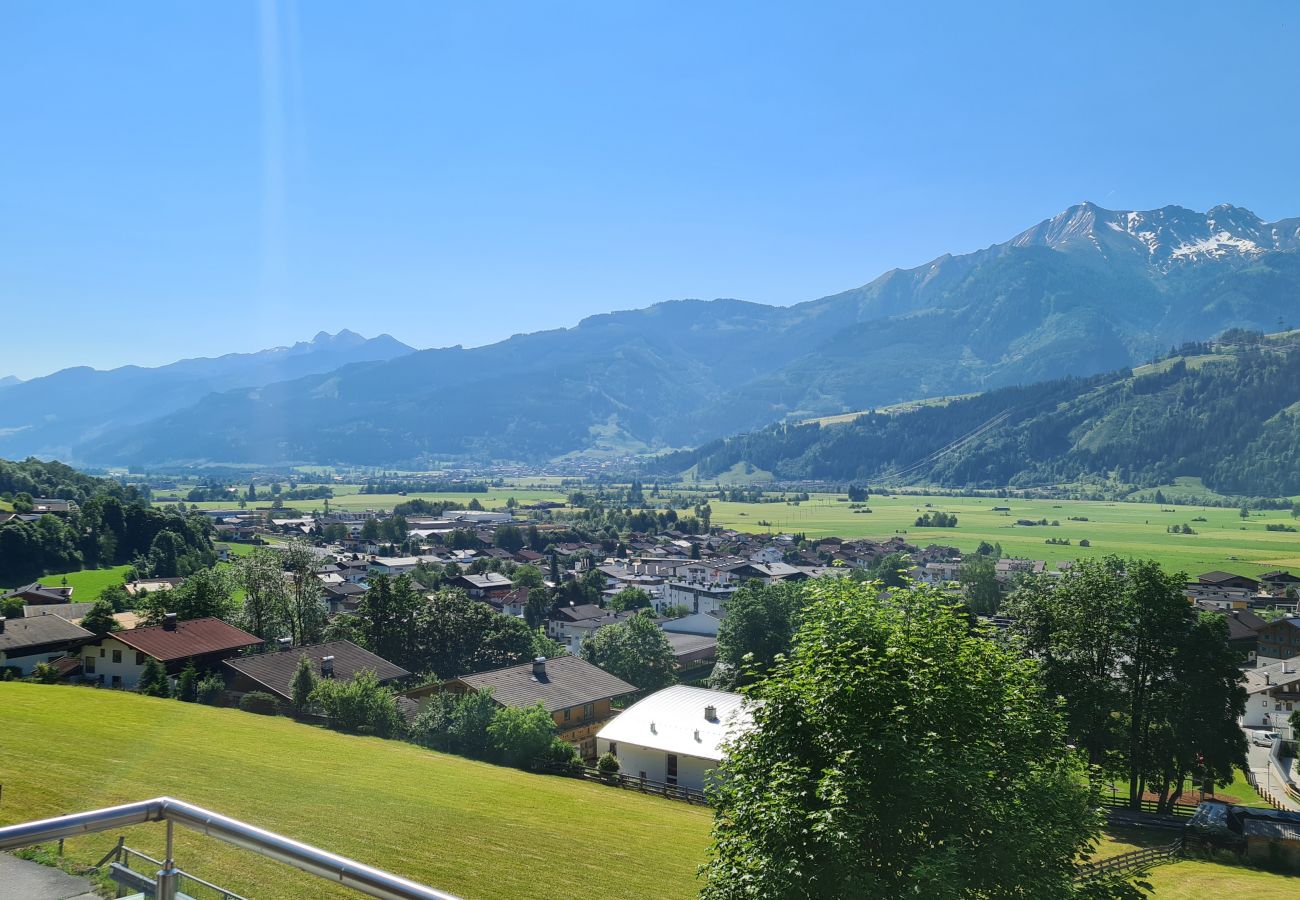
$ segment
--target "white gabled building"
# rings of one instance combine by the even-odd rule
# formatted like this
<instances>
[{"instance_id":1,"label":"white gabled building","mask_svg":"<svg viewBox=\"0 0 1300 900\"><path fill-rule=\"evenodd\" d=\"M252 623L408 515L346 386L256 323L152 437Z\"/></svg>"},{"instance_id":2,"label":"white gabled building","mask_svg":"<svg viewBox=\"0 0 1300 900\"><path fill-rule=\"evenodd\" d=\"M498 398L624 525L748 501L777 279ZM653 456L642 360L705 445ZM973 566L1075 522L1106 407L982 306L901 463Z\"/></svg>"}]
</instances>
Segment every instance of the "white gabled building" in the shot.
<instances>
[{"instance_id":1,"label":"white gabled building","mask_svg":"<svg viewBox=\"0 0 1300 900\"><path fill-rule=\"evenodd\" d=\"M635 703L602 728L597 735L597 754L612 753L618 758L622 775L698 790L704 789L710 771L717 767L723 756L722 746L724 739L752 728L752 720L742 695L684 685L676 685L656 692Z\"/></svg>"}]
</instances>

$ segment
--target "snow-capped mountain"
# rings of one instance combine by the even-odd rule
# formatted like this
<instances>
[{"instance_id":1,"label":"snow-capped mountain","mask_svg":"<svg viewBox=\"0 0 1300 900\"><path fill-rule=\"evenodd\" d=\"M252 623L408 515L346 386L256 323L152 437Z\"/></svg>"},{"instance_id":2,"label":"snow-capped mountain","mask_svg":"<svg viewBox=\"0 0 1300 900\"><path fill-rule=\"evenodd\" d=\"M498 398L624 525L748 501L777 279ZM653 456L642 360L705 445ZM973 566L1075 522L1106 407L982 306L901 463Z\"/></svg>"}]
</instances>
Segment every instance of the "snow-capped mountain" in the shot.
<instances>
[{"instance_id":1,"label":"snow-capped mountain","mask_svg":"<svg viewBox=\"0 0 1300 900\"><path fill-rule=\"evenodd\" d=\"M1271 223L1264 221L1248 209L1222 204L1202 213L1177 206L1145 211L1112 211L1085 201L1021 233L1008 244L1015 247L1045 246L1063 252L1097 252L1105 261L1137 260L1165 272L1177 265L1207 260L1250 259L1266 252L1300 249L1300 219L1294 218Z\"/></svg>"}]
</instances>

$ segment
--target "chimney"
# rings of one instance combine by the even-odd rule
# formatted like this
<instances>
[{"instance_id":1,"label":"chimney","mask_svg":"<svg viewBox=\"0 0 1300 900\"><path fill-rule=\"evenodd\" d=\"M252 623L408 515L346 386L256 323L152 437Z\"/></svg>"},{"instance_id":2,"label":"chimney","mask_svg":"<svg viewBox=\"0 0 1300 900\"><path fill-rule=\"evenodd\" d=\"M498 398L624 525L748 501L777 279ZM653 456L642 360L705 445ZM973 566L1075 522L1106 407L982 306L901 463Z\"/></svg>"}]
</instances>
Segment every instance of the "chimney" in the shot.
<instances>
[{"instance_id":1,"label":"chimney","mask_svg":"<svg viewBox=\"0 0 1300 900\"><path fill-rule=\"evenodd\" d=\"M292 637L282 637L277 640L279 651L283 652L289 650L292 644Z\"/></svg>"},{"instance_id":2,"label":"chimney","mask_svg":"<svg viewBox=\"0 0 1300 900\"><path fill-rule=\"evenodd\" d=\"M1265 671L1264 676L1266 686L1267 685L1271 685L1271 673Z\"/></svg>"},{"instance_id":3,"label":"chimney","mask_svg":"<svg viewBox=\"0 0 1300 900\"><path fill-rule=\"evenodd\" d=\"M320 669L322 678L333 678L334 674L334 661L335 657L332 655L322 656L320 663Z\"/></svg>"},{"instance_id":4,"label":"chimney","mask_svg":"<svg viewBox=\"0 0 1300 900\"><path fill-rule=\"evenodd\" d=\"M163 626L164 630L171 631L175 631L177 624L177 613L166 613L164 617Z\"/></svg>"},{"instance_id":5,"label":"chimney","mask_svg":"<svg viewBox=\"0 0 1300 900\"><path fill-rule=\"evenodd\" d=\"M546 675L546 657L542 656L534 657L532 664L532 677L537 680L543 679Z\"/></svg>"},{"instance_id":6,"label":"chimney","mask_svg":"<svg viewBox=\"0 0 1300 900\"><path fill-rule=\"evenodd\" d=\"M717 717L715 705L710 704L705 707L704 712L704 717L707 721L711 722L715 721Z\"/></svg>"}]
</instances>

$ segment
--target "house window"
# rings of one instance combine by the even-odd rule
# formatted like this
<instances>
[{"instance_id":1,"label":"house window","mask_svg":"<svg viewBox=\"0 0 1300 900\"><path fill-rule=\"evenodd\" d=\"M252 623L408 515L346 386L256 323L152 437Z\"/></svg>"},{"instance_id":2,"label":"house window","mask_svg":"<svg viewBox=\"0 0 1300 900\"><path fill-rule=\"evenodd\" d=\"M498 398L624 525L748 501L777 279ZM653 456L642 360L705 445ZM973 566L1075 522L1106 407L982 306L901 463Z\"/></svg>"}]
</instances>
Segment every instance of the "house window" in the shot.
<instances>
[{"instance_id":1,"label":"house window","mask_svg":"<svg viewBox=\"0 0 1300 900\"><path fill-rule=\"evenodd\" d=\"M563 712L563 721L568 722L571 718L571 708L565 708Z\"/></svg>"},{"instance_id":2,"label":"house window","mask_svg":"<svg viewBox=\"0 0 1300 900\"><path fill-rule=\"evenodd\" d=\"M111 686L115 688L120 688L122 685L122 680L120 675L113 675L111 679Z\"/></svg>"},{"instance_id":3,"label":"house window","mask_svg":"<svg viewBox=\"0 0 1300 900\"><path fill-rule=\"evenodd\" d=\"M609 742L608 753L617 756L617 742Z\"/></svg>"},{"instance_id":4,"label":"house window","mask_svg":"<svg viewBox=\"0 0 1300 900\"><path fill-rule=\"evenodd\" d=\"M88 656L84 658L84 666L86 674L94 674L96 671L96 658L92 656Z\"/></svg>"},{"instance_id":5,"label":"house window","mask_svg":"<svg viewBox=\"0 0 1300 900\"><path fill-rule=\"evenodd\" d=\"M135 659L136 665L140 666L144 665L146 656L144 652L137 651Z\"/></svg>"},{"instance_id":6,"label":"house window","mask_svg":"<svg viewBox=\"0 0 1300 900\"><path fill-rule=\"evenodd\" d=\"M674 787L678 782L678 756L674 754L668 754L666 758L666 783Z\"/></svg>"},{"instance_id":7,"label":"house window","mask_svg":"<svg viewBox=\"0 0 1300 900\"><path fill-rule=\"evenodd\" d=\"M584 718L590 718L594 717L595 711L595 706L593 702L584 704L583 712Z\"/></svg>"},{"instance_id":8,"label":"house window","mask_svg":"<svg viewBox=\"0 0 1300 900\"><path fill-rule=\"evenodd\" d=\"M101 658L105 657L106 653L105 648L101 647L100 649L99 647L99 657Z\"/></svg>"},{"instance_id":9,"label":"house window","mask_svg":"<svg viewBox=\"0 0 1300 900\"><path fill-rule=\"evenodd\" d=\"M122 662L122 650L112 650L112 659L113 663L117 664Z\"/></svg>"}]
</instances>

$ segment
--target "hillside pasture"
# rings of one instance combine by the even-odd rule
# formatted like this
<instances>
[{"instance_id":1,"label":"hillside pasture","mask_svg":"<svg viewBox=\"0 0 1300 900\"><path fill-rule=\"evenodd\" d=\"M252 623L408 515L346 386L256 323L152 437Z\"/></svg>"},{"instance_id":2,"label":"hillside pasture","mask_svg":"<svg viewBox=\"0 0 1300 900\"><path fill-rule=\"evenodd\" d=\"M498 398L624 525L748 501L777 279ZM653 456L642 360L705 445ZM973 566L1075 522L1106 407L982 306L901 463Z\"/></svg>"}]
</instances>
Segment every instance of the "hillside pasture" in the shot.
<instances>
[{"instance_id":1,"label":"hillside pasture","mask_svg":"<svg viewBox=\"0 0 1300 900\"><path fill-rule=\"evenodd\" d=\"M567 898L572 897L687 898L699 892L696 867L706 859L712 816L706 808L555 776L536 775L428 751L404 742L344 735L289 720L86 687L0 683L0 780L5 785L0 825L168 795L176 797L467 898ZM176 829L176 857L181 868L243 895L265 900L356 897L328 882L184 829ZM116 832L67 839L66 851L73 861L89 865L104 855L118 838ZM129 847L160 857L165 830L159 824L122 829Z\"/></svg>"}]
</instances>

